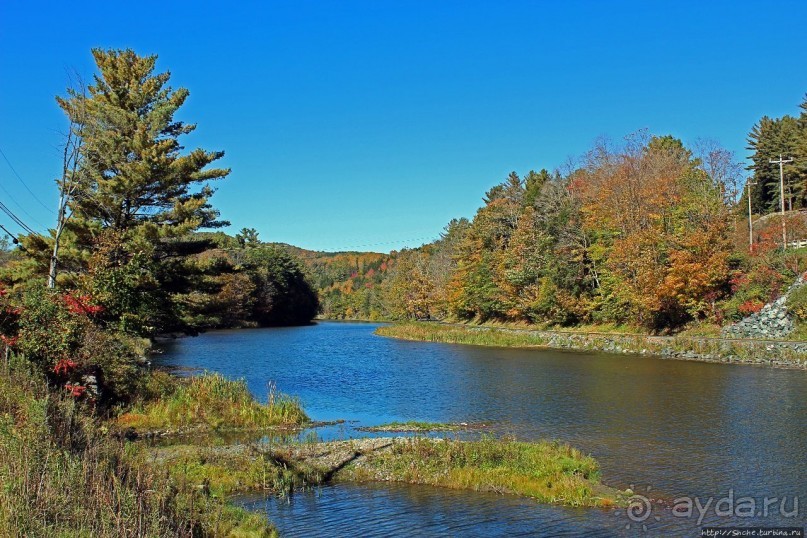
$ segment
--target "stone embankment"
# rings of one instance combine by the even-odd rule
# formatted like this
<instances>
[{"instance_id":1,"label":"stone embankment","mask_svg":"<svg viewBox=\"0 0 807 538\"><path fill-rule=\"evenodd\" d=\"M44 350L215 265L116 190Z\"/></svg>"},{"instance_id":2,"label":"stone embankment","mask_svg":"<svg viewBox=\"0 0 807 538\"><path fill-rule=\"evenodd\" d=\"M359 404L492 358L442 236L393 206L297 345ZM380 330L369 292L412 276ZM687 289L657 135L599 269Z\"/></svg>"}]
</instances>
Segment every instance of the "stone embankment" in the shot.
<instances>
[{"instance_id":1,"label":"stone embankment","mask_svg":"<svg viewBox=\"0 0 807 538\"><path fill-rule=\"evenodd\" d=\"M786 368L807 369L807 342L757 338L668 336L653 336L649 335L558 331L459 325L471 330L484 331L527 332L538 337L541 346L549 348L605 352L638 355L652 355L670 359L693 360L707 362L734 363L750 364Z\"/></svg>"},{"instance_id":2,"label":"stone embankment","mask_svg":"<svg viewBox=\"0 0 807 538\"><path fill-rule=\"evenodd\" d=\"M730 338L748 338L767 339L786 338L794 330L794 322L787 308L787 300L790 293L804 285L806 280L802 274L782 296L773 302L766 305L759 311L730 326L725 327L722 332L723 336Z\"/></svg>"},{"instance_id":3,"label":"stone embankment","mask_svg":"<svg viewBox=\"0 0 807 538\"><path fill-rule=\"evenodd\" d=\"M546 346L552 348L599 351L629 354L654 355L670 359L694 360L708 362L735 363L752 364L788 368L807 368L807 342L697 337L685 337L681 336L667 337L639 335L628 335L550 332L542 331Z\"/></svg>"}]
</instances>

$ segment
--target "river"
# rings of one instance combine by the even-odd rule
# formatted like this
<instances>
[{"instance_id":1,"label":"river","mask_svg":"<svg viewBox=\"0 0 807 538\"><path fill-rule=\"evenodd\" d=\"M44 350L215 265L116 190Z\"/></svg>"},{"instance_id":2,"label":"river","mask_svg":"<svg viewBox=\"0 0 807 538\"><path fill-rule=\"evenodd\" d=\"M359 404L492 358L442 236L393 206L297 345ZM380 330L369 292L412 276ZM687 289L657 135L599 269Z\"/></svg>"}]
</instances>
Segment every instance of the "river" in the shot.
<instances>
[{"instance_id":1,"label":"river","mask_svg":"<svg viewBox=\"0 0 807 538\"><path fill-rule=\"evenodd\" d=\"M603 483L622 489L631 487L637 494L667 502L629 516L624 510L578 509L539 505L528 499L407 485L332 485L283 500L251 496L238 500L249 509L264 511L286 536L479 536L699 536L702 526L804 526L807 501L807 371L667 360L651 357L568 351L498 348L401 341L374 336L374 323L323 322L306 327L219 331L166 343L159 363L218 372L233 378L245 378L253 394L264 399L270 380L282 391L299 396L313 420L346 420L346 424L317 431L325 439L362 435L355 428L393 421L482 422L493 424L497 433L511 434L524 439L550 438L565 441L593 455L601 463Z\"/></svg>"}]
</instances>

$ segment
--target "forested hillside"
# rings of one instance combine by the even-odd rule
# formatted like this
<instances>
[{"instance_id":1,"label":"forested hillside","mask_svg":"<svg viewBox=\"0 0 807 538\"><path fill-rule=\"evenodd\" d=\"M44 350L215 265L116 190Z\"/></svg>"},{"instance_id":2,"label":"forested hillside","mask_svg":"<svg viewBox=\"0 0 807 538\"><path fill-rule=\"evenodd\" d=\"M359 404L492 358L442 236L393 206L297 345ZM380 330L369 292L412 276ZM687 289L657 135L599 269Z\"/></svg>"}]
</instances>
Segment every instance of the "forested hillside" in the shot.
<instances>
[{"instance_id":1,"label":"forested hillside","mask_svg":"<svg viewBox=\"0 0 807 538\"><path fill-rule=\"evenodd\" d=\"M788 242L805 238L805 218L794 209L804 207L807 101L799 118L762 119L749 136L753 154L751 196L756 224L753 249L749 246L747 204L743 168L732 154L713 142L699 142L689 148L672 136L633 135L620 144L598 143L567 172L530 171L522 177L515 172L487 192L473 220L451 220L438 242L390 254L389 258L379 254L302 255L322 298L324 317L354 317L376 319L442 319L511 322L566 326L589 324L625 325L634 329L667 332L695 325L719 326L755 312L774 298L806 268L803 248L782 249L781 217L770 213L778 207L778 167L769 163L774 148L786 147L796 157L785 169L787 205Z\"/></svg>"},{"instance_id":2,"label":"forested hillside","mask_svg":"<svg viewBox=\"0 0 807 538\"><path fill-rule=\"evenodd\" d=\"M385 254L370 252L338 252L334 253L311 251L284 244L274 244L275 247L294 256L302 262L306 268L311 283L318 292L322 317L330 319L347 319L380 320L388 317L381 292L380 286L388 276L395 259L395 253Z\"/></svg>"}]
</instances>

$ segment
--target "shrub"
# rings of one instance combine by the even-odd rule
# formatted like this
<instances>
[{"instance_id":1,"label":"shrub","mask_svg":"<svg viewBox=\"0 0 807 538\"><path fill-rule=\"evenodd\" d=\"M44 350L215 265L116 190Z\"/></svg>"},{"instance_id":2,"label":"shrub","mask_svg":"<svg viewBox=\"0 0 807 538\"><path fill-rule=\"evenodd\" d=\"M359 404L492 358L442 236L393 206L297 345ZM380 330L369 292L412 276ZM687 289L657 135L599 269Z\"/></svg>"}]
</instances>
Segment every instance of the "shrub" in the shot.
<instances>
[{"instance_id":1,"label":"shrub","mask_svg":"<svg viewBox=\"0 0 807 538\"><path fill-rule=\"evenodd\" d=\"M803 285L792 290L788 296L787 301L787 307L791 314L797 319L802 322L807 322L807 285Z\"/></svg>"},{"instance_id":2,"label":"shrub","mask_svg":"<svg viewBox=\"0 0 807 538\"><path fill-rule=\"evenodd\" d=\"M141 374L140 359L147 351L148 342L122 333L105 330L96 323L94 316L101 310L89 297L70 293L62 293L39 286L32 286L22 292L17 310L16 333L13 337L18 350L56 386L65 387L76 397L86 397L98 400L103 404L129 400L135 392Z\"/></svg>"},{"instance_id":3,"label":"shrub","mask_svg":"<svg viewBox=\"0 0 807 538\"><path fill-rule=\"evenodd\" d=\"M762 301L753 299L742 302L738 307L738 311L744 315L749 315L758 312L763 308L764 304Z\"/></svg>"}]
</instances>

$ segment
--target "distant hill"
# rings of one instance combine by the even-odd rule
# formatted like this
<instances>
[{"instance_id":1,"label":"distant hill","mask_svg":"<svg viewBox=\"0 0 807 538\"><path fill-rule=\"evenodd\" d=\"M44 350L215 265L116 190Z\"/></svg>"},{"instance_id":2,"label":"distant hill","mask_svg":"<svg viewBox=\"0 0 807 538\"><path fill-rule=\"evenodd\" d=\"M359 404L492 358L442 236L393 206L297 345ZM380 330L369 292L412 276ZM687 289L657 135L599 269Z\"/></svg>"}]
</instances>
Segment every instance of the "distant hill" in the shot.
<instances>
[{"instance_id":1,"label":"distant hill","mask_svg":"<svg viewBox=\"0 0 807 538\"><path fill-rule=\"evenodd\" d=\"M272 247L302 263L308 282L317 293L320 304L320 316L329 319L379 320L387 317L382 300L382 284L389 275L396 259L397 253L360 252L356 251L342 252L326 252L309 250L285 243L260 241L256 231L245 229L235 236L220 232L200 232L195 236L212 241L218 248L226 252L237 252L245 247Z\"/></svg>"},{"instance_id":2,"label":"distant hill","mask_svg":"<svg viewBox=\"0 0 807 538\"><path fill-rule=\"evenodd\" d=\"M391 268L395 262L396 252L388 254L372 252L331 252L313 251L282 243L269 244L300 259L304 264L312 284L319 294L321 306L321 316L330 319L352 319L375 320L382 319L384 315L380 286L388 276Z\"/></svg>"}]
</instances>

